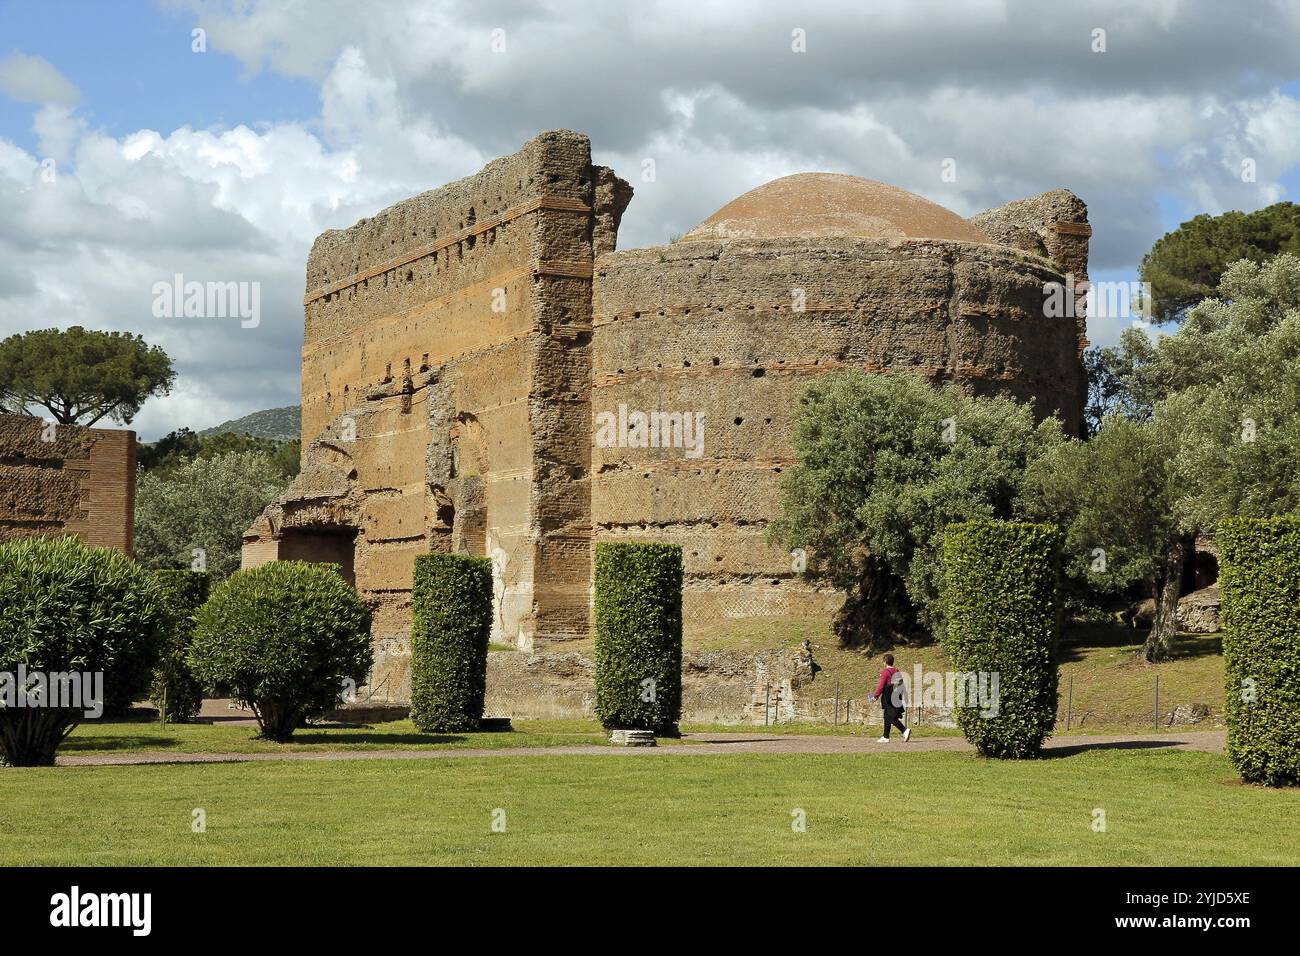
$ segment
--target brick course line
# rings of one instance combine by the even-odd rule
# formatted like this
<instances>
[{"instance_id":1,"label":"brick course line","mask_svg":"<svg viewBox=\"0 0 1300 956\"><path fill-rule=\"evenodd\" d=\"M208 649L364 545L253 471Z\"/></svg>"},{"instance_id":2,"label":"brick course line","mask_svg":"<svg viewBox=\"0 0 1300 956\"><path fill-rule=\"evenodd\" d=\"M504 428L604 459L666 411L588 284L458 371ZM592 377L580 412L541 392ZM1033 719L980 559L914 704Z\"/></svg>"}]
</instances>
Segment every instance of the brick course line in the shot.
<instances>
[{"instance_id":1,"label":"brick course line","mask_svg":"<svg viewBox=\"0 0 1300 956\"><path fill-rule=\"evenodd\" d=\"M543 196L524 204L506 210L442 239L421 246L412 251L383 261L368 269L309 292L304 296L303 304L307 305L319 299L438 252L450 246L481 234L529 213L541 210L576 212L591 215L592 208L580 200Z\"/></svg>"}]
</instances>

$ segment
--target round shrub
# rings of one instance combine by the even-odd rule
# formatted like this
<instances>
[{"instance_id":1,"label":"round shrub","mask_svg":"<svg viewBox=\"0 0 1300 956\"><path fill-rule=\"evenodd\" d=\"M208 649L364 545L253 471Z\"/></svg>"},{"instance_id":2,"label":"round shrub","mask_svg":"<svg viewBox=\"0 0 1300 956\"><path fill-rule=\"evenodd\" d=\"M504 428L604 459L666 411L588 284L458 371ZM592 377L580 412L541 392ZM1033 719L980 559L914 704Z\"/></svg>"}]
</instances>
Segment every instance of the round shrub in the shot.
<instances>
[{"instance_id":1,"label":"round shrub","mask_svg":"<svg viewBox=\"0 0 1300 956\"><path fill-rule=\"evenodd\" d=\"M1220 583L1222 594L1223 644L1226 679L1227 755L1245 781L1275 786L1300 784L1300 516L1269 519L1232 518L1221 523L1216 537L1220 552Z\"/></svg>"},{"instance_id":2,"label":"round shrub","mask_svg":"<svg viewBox=\"0 0 1300 956\"><path fill-rule=\"evenodd\" d=\"M58 538L27 538L0 544L0 678L4 685L0 711L0 754L6 763L18 766L52 765L58 745L80 721L102 714L110 688L146 688L158 656L167 621L161 592L151 574L117 550L88 547L74 537ZM18 706L17 686L20 665L28 676L43 675L48 685L41 706ZM53 685L60 675L89 675L89 682L76 681L76 689L82 692L76 706L49 706L72 701L73 684L61 683L57 700Z\"/></svg>"},{"instance_id":3,"label":"round shrub","mask_svg":"<svg viewBox=\"0 0 1300 956\"><path fill-rule=\"evenodd\" d=\"M595 558L595 587L596 713L604 728L649 730L661 735L675 735L681 709L683 559L681 546L652 543L598 543Z\"/></svg>"},{"instance_id":4,"label":"round shrub","mask_svg":"<svg viewBox=\"0 0 1300 956\"><path fill-rule=\"evenodd\" d=\"M354 688L364 682L373 662L369 612L357 591L343 579L334 565L294 561L277 561L236 573L215 589L197 615L189 657L192 674L207 688L227 692L254 711L264 738L286 742L298 726L337 707L349 681Z\"/></svg>"},{"instance_id":5,"label":"round shrub","mask_svg":"<svg viewBox=\"0 0 1300 956\"><path fill-rule=\"evenodd\" d=\"M1058 699L1058 672L1056 650L1060 624L1059 551L1060 532L1052 525L983 520L949 525L943 541L948 617L945 645L956 673L955 685L964 690L966 699L955 701L957 724L983 757L1018 758L1037 756L1054 726Z\"/></svg>"},{"instance_id":6,"label":"round shrub","mask_svg":"<svg viewBox=\"0 0 1300 956\"><path fill-rule=\"evenodd\" d=\"M190 671L188 654L194 628L194 616L208 597L210 582L209 573L175 569L165 569L152 572L165 596L164 603L170 617L158 666L154 673L150 699L168 721L187 722L198 714L203 700L203 688Z\"/></svg>"},{"instance_id":7,"label":"round shrub","mask_svg":"<svg viewBox=\"0 0 1300 956\"><path fill-rule=\"evenodd\" d=\"M416 557L413 578L413 617L411 637L411 720L425 732L463 732L477 729L484 710L487 658L492 618L493 585L491 560L459 554L431 553Z\"/></svg>"}]
</instances>

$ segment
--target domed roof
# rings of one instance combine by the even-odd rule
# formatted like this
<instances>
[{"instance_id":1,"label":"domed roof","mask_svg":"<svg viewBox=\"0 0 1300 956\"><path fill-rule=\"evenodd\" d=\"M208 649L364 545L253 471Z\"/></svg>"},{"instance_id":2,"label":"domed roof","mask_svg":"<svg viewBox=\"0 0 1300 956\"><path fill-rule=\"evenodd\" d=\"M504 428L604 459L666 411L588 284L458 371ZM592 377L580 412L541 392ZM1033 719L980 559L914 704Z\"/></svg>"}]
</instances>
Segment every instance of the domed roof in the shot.
<instances>
[{"instance_id":1,"label":"domed roof","mask_svg":"<svg viewBox=\"0 0 1300 956\"><path fill-rule=\"evenodd\" d=\"M949 210L908 191L887 184L850 175L827 173L802 173L775 179L734 199L682 237L682 241L798 237L864 237L884 239L936 239L986 243L990 241L980 229Z\"/></svg>"}]
</instances>

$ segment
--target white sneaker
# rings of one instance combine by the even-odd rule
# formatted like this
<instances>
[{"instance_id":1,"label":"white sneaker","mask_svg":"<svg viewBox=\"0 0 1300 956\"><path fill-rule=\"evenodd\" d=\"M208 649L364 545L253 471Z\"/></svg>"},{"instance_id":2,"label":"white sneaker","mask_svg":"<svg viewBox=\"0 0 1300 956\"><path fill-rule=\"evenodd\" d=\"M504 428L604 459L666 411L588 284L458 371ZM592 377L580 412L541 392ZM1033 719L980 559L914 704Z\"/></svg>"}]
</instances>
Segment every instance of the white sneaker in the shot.
<instances>
[{"instance_id":1,"label":"white sneaker","mask_svg":"<svg viewBox=\"0 0 1300 956\"><path fill-rule=\"evenodd\" d=\"M905 729L902 736L905 743L909 740L911 731L910 727Z\"/></svg>"},{"instance_id":2,"label":"white sneaker","mask_svg":"<svg viewBox=\"0 0 1300 956\"><path fill-rule=\"evenodd\" d=\"M890 739L882 736L875 742L885 744L890 743Z\"/></svg>"}]
</instances>

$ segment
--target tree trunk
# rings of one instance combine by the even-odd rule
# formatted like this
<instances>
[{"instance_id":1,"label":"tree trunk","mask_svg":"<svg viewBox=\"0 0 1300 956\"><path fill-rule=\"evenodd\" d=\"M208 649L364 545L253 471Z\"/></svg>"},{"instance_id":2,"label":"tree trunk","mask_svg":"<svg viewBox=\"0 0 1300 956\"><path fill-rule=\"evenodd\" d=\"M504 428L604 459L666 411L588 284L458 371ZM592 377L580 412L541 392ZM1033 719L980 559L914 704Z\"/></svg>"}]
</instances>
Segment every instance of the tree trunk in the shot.
<instances>
[{"instance_id":1,"label":"tree trunk","mask_svg":"<svg viewBox=\"0 0 1300 956\"><path fill-rule=\"evenodd\" d=\"M1153 622L1144 646L1144 657L1149 662L1160 662L1168 657L1172 639L1177 633L1177 611L1181 590L1182 575L1189 548L1188 539L1180 535L1170 541L1166 548L1161 575L1154 587L1155 609Z\"/></svg>"},{"instance_id":2,"label":"tree trunk","mask_svg":"<svg viewBox=\"0 0 1300 956\"><path fill-rule=\"evenodd\" d=\"M842 646L859 648L872 652L893 647L897 642L906 640L917 631L917 622L903 583L883 562L867 556L858 560L859 580L849 589L844 603L833 617L832 628Z\"/></svg>"}]
</instances>

